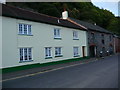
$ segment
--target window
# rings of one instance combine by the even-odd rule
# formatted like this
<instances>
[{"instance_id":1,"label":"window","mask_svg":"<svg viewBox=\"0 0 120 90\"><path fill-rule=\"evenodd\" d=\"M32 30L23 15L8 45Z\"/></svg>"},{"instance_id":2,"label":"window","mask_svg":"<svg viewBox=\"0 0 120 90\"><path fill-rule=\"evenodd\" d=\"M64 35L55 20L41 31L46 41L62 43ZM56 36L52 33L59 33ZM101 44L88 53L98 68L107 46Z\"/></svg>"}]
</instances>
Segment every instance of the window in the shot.
<instances>
[{"instance_id":1,"label":"window","mask_svg":"<svg viewBox=\"0 0 120 90\"><path fill-rule=\"evenodd\" d=\"M32 60L32 48L21 48L19 49L20 55L20 61L28 61Z\"/></svg>"},{"instance_id":2,"label":"window","mask_svg":"<svg viewBox=\"0 0 120 90\"><path fill-rule=\"evenodd\" d=\"M27 35L31 35L31 25L25 24L19 24L19 34Z\"/></svg>"},{"instance_id":3,"label":"window","mask_svg":"<svg viewBox=\"0 0 120 90\"><path fill-rule=\"evenodd\" d=\"M54 38L61 38L60 33L60 29L56 28L54 30Z\"/></svg>"},{"instance_id":4,"label":"window","mask_svg":"<svg viewBox=\"0 0 120 90\"><path fill-rule=\"evenodd\" d=\"M110 34L109 38L111 42L112 39L112 36Z\"/></svg>"},{"instance_id":5,"label":"window","mask_svg":"<svg viewBox=\"0 0 120 90\"><path fill-rule=\"evenodd\" d=\"M28 25L24 24L24 34L27 34L27 26Z\"/></svg>"},{"instance_id":6,"label":"window","mask_svg":"<svg viewBox=\"0 0 120 90\"><path fill-rule=\"evenodd\" d=\"M91 33L91 38L94 39L95 39L95 37L94 33Z\"/></svg>"},{"instance_id":7,"label":"window","mask_svg":"<svg viewBox=\"0 0 120 90\"><path fill-rule=\"evenodd\" d=\"M91 36L91 43L95 43L95 35L92 31Z\"/></svg>"},{"instance_id":8,"label":"window","mask_svg":"<svg viewBox=\"0 0 120 90\"><path fill-rule=\"evenodd\" d=\"M51 48L52 47L46 47L45 50L45 57L47 58L52 57Z\"/></svg>"},{"instance_id":9,"label":"window","mask_svg":"<svg viewBox=\"0 0 120 90\"><path fill-rule=\"evenodd\" d=\"M73 31L73 39L78 39L76 40L80 39L78 37L78 31Z\"/></svg>"},{"instance_id":10,"label":"window","mask_svg":"<svg viewBox=\"0 0 120 90\"><path fill-rule=\"evenodd\" d=\"M23 28L22 24L19 24L19 34L22 34L23 32Z\"/></svg>"},{"instance_id":11,"label":"window","mask_svg":"<svg viewBox=\"0 0 120 90\"><path fill-rule=\"evenodd\" d=\"M102 40L102 44L105 44L104 40Z\"/></svg>"},{"instance_id":12,"label":"window","mask_svg":"<svg viewBox=\"0 0 120 90\"><path fill-rule=\"evenodd\" d=\"M104 39L104 34L101 34L102 39Z\"/></svg>"},{"instance_id":13,"label":"window","mask_svg":"<svg viewBox=\"0 0 120 90\"><path fill-rule=\"evenodd\" d=\"M31 25L28 25L28 34L31 35L32 34L31 31Z\"/></svg>"},{"instance_id":14,"label":"window","mask_svg":"<svg viewBox=\"0 0 120 90\"><path fill-rule=\"evenodd\" d=\"M105 44L104 38L104 34L101 34L102 41L101 39L102 44Z\"/></svg>"},{"instance_id":15,"label":"window","mask_svg":"<svg viewBox=\"0 0 120 90\"><path fill-rule=\"evenodd\" d=\"M62 51L60 50L63 48L59 47L55 47L55 56L62 56L62 52L61 54Z\"/></svg>"},{"instance_id":16,"label":"window","mask_svg":"<svg viewBox=\"0 0 120 90\"><path fill-rule=\"evenodd\" d=\"M79 56L78 53L78 47L73 47L74 58L75 56Z\"/></svg>"}]
</instances>

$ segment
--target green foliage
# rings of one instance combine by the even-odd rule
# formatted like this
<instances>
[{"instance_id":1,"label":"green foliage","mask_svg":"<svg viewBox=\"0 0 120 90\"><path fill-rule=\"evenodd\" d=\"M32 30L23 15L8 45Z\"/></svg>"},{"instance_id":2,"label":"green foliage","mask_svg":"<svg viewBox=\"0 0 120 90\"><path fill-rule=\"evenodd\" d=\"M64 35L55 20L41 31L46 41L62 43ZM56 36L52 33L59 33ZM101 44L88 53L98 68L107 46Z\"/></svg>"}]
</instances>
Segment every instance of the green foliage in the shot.
<instances>
[{"instance_id":1,"label":"green foliage","mask_svg":"<svg viewBox=\"0 0 120 90\"><path fill-rule=\"evenodd\" d=\"M118 23L120 20L114 16L111 12L107 10L101 9L95 6L90 2L20 2L22 3L18 2L8 2L7 4L13 5L19 7L35 11L45 14L52 16L58 17L61 18L61 14L64 10L64 9L68 11L69 14L69 18L70 17L81 20L86 21L92 23L96 23L96 24L117 34L120 34L120 31L118 27Z\"/></svg>"},{"instance_id":2,"label":"green foliage","mask_svg":"<svg viewBox=\"0 0 120 90\"><path fill-rule=\"evenodd\" d=\"M118 18L111 19L111 20L107 28L109 30L112 32L117 34L120 35L120 27L119 29L120 25L120 17L116 17Z\"/></svg>"}]
</instances>

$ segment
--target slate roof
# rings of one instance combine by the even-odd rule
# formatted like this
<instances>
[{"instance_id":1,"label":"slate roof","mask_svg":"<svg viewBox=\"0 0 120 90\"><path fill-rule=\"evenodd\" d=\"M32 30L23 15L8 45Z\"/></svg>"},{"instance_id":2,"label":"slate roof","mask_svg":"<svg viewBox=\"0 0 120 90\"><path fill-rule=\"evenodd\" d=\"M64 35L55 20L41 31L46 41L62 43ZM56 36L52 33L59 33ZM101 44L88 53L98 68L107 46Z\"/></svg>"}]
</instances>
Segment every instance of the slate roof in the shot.
<instances>
[{"instance_id":1,"label":"slate roof","mask_svg":"<svg viewBox=\"0 0 120 90\"><path fill-rule=\"evenodd\" d=\"M83 21L71 18L68 19L72 20L77 23L87 28L88 30L101 32L106 33L112 34L112 33L105 29L97 25L94 25L94 24Z\"/></svg>"},{"instance_id":2,"label":"slate roof","mask_svg":"<svg viewBox=\"0 0 120 90\"><path fill-rule=\"evenodd\" d=\"M2 4L2 16L10 17L18 19L22 19L27 20L38 22L50 24L60 26L71 28L79 29L82 30L86 30L84 28L77 25L68 21L69 20L66 20L59 18L46 15L38 13L39 12L35 12L19 8L13 6L5 5L7 4ZM61 23L58 23L58 19L59 21Z\"/></svg>"}]
</instances>

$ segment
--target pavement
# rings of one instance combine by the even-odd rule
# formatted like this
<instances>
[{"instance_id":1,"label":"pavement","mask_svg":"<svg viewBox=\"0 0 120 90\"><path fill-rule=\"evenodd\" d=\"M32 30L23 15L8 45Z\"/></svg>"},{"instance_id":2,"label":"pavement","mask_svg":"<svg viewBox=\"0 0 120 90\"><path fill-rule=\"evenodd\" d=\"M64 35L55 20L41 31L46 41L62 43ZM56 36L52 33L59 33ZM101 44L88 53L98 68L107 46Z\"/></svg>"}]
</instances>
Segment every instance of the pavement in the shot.
<instances>
[{"instance_id":1,"label":"pavement","mask_svg":"<svg viewBox=\"0 0 120 90\"><path fill-rule=\"evenodd\" d=\"M72 65L73 66L79 64L77 65L81 64L91 62L98 60L97 58L91 58L89 59L81 60L79 61L69 62L61 64L50 65L48 66L38 67L30 69L23 70L12 72L2 74L2 80L4 81L12 78L21 77L25 77L27 75L28 77L28 75L41 72L41 73L44 72L50 71L56 69L67 67L71 66Z\"/></svg>"},{"instance_id":2,"label":"pavement","mask_svg":"<svg viewBox=\"0 0 120 90\"><path fill-rule=\"evenodd\" d=\"M120 56L120 54L116 55L112 55L114 56L105 57L104 59L99 59L93 58L81 61L77 61L63 64L60 64L48 66L36 68L25 70L14 72L3 74L3 88L118 88L118 56Z\"/></svg>"}]
</instances>

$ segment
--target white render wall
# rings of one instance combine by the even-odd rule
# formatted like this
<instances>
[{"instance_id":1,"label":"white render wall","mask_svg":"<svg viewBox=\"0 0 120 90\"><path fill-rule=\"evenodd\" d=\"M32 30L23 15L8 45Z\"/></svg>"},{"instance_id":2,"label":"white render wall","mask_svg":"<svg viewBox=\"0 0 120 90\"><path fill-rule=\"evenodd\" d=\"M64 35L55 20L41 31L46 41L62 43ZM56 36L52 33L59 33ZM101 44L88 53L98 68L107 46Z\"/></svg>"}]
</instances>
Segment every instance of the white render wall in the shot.
<instances>
[{"instance_id":1,"label":"white render wall","mask_svg":"<svg viewBox=\"0 0 120 90\"><path fill-rule=\"evenodd\" d=\"M79 52L81 58L82 56L82 46L86 46L85 49L86 57L87 55L87 39L86 37L87 33L86 31L78 30L79 33L79 40L73 40L73 30L77 30L78 29L75 29L64 27L52 25L36 22L29 21L25 20L16 19L5 17L3 17L2 23L3 47L3 55L2 66L0 66L0 67L4 68L8 67L12 67L17 66L30 64L39 63L43 63L62 60L73 58L73 47L75 46L79 47ZM32 47L33 62L27 62L19 63L19 48L21 47ZM19 35L18 34L18 25L19 23L28 24L32 25L32 32L33 36ZM52 47L52 59L45 59L45 47ZM54 39L54 28L60 28L61 36L61 37L63 39L59 40ZM55 50L54 47L62 47L62 51L63 57L55 57L54 52L55 54Z\"/></svg>"}]
</instances>

